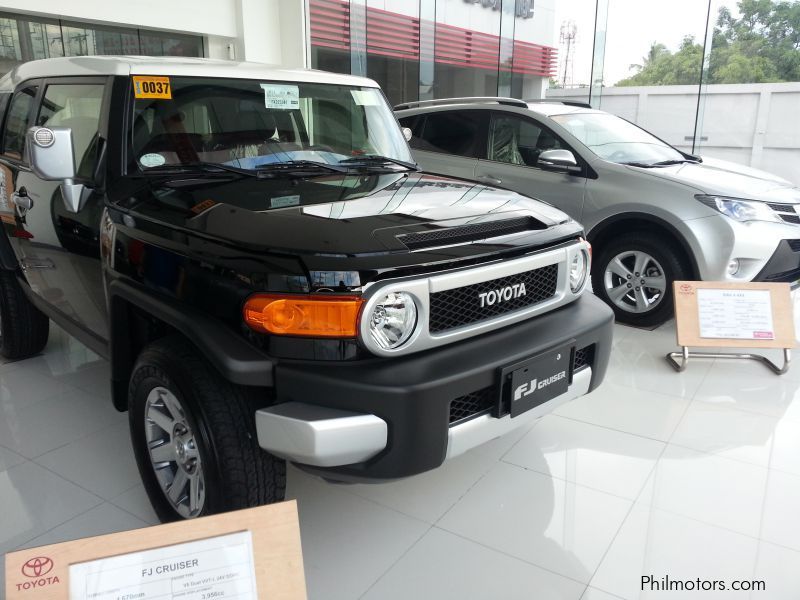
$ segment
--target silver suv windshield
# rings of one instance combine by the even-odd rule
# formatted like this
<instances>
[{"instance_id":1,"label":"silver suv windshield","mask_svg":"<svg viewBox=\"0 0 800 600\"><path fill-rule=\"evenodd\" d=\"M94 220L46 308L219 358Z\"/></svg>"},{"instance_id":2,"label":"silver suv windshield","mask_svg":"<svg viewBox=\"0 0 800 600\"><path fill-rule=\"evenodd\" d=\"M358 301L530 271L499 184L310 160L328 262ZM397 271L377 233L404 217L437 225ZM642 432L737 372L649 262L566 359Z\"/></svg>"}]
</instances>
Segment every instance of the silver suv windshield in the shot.
<instances>
[{"instance_id":1,"label":"silver suv windshield","mask_svg":"<svg viewBox=\"0 0 800 600\"><path fill-rule=\"evenodd\" d=\"M605 113L576 113L554 115L550 117L565 128L598 156L609 161L623 164L628 163L636 163L643 165L672 162L682 162L686 160L680 152L640 128L617 116Z\"/></svg>"},{"instance_id":2,"label":"silver suv windshield","mask_svg":"<svg viewBox=\"0 0 800 600\"><path fill-rule=\"evenodd\" d=\"M188 77L170 77L165 85L155 88L147 79L168 80L164 78L134 77L134 111L131 131L133 155L140 170L155 170L159 167L218 164L243 169L268 169L272 165L302 164L305 170L314 164L346 166L350 171L360 165L373 167L382 161L374 157L386 158L386 168L403 168L390 161L413 162L407 143L382 93L376 88L296 82Z\"/></svg>"}]
</instances>

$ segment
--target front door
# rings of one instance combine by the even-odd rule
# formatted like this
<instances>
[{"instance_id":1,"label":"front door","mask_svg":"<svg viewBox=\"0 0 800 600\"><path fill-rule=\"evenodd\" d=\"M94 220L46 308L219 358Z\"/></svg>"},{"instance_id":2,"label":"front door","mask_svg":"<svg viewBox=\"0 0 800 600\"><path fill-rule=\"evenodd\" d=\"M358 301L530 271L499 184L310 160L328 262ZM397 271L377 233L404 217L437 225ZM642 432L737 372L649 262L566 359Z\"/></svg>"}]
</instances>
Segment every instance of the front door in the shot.
<instances>
[{"instance_id":1,"label":"front door","mask_svg":"<svg viewBox=\"0 0 800 600\"><path fill-rule=\"evenodd\" d=\"M412 130L416 130L410 142L414 157L423 171L431 173L467 179L473 179L478 157L484 154L489 110L468 110L435 111L424 115ZM408 119L401 119L401 123L404 127Z\"/></svg>"},{"instance_id":2,"label":"front door","mask_svg":"<svg viewBox=\"0 0 800 600\"><path fill-rule=\"evenodd\" d=\"M93 183L107 83L107 78L56 78L29 85L17 91L11 100L3 136L2 170L11 176L12 184L6 183L6 190L18 196L27 196L27 209L16 208L15 224L11 234L12 244L26 279L34 292L76 325L88 336L87 345L100 348L109 339L100 263L99 234L104 199L98 194L90 193L83 209L76 213L70 212L62 199L59 182L42 180L34 175L27 163L25 149L25 133L31 125L71 128L76 166L75 183L84 183L90 190Z\"/></svg>"},{"instance_id":3,"label":"front door","mask_svg":"<svg viewBox=\"0 0 800 600\"><path fill-rule=\"evenodd\" d=\"M536 166L539 155L545 150L556 149L572 149L549 129L530 118L518 114L495 111L492 115L489 132L486 156L477 162L475 177L478 181L489 181L499 186L552 204L577 220L581 220L586 182L585 174L571 174L542 169ZM576 160L581 161L580 157L576 154Z\"/></svg>"}]
</instances>

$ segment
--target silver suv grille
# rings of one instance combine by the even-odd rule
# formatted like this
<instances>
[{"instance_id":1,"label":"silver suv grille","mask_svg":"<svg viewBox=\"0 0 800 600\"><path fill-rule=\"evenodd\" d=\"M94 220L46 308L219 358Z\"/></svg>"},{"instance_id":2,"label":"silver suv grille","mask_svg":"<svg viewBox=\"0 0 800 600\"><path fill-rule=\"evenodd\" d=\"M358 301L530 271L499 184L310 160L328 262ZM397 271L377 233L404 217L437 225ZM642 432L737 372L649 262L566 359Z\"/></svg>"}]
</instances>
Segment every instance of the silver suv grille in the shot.
<instances>
[{"instance_id":1,"label":"silver suv grille","mask_svg":"<svg viewBox=\"0 0 800 600\"><path fill-rule=\"evenodd\" d=\"M486 320L536 304L554 297L557 291L558 273L558 264L552 264L544 267L493 280L430 294L430 309L429 332L436 333ZM486 294L510 288L518 287L524 284L526 294L504 300L495 300L492 304L488 305Z\"/></svg>"},{"instance_id":2,"label":"silver suv grille","mask_svg":"<svg viewBox=\"0 0 800 600\"><path fill-rule=\"evenodd\" d=\"M800 215L797 214L795 205L791 204L772 203L768 203L768 206L773 209L784 222L795 224L800 224Z\"/></svg>"}]
</instances>

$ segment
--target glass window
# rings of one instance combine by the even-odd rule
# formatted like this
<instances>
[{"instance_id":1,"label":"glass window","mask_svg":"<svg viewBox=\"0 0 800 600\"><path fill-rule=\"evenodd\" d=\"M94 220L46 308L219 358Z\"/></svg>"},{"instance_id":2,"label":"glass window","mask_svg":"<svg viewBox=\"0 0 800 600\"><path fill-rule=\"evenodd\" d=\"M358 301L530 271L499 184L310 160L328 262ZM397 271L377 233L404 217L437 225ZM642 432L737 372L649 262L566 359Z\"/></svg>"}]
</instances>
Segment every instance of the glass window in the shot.
<instances>
[{"instance_id":1,"label":"glass window","mask_svg":"<svg viewBox=\"0 0 800 600\"><path fill-rule=\"evenodd\" d=\"M202 38L197 36L191 36L153 32L149 32L140 31L141 53L150 56L178 56L203 57L203 47Z\"/></svg>"},{"instance_id":2,"label":"glass window","mask_svg":"<svg viewBox=\"0 0 800 600\"><path fill-rule=\"evenodd\" d=\"M47 86L45 92L37 121L38 125L52 127L71 127L77 174L82 177L91 177L96 157L99 117L101 113L104 84L55 84Z\"/></svg>"},{"instance_id":3,"label":"glass window","mask_svg":"<svg viewBox=\"0 0 800 600\"><path fill-rule=\"evenodd\" d=\"M452 111L434 112L427 115L421 136L412 138L411 145L415 149L451 154L468 157L478 157L485 152L485 129L483 125L488 119L488 111L465 110L467 111Z\"/></svg>"},{"instance_id":4,"label":"glass window","mask_svg":"<svg viewBox=\"0 0 800 600\"><path fill-rule=\"evenodd\" d=\"M550 117L564 127L596 154L602 158L616 163L642 163L651 164L657 162L674 160L683 161L685 157L672 147L637 126L611 114L597 113L572 113Z\"/></svg>"},{"instance_id":5,"label":"glass window","mask_svg":"<svg viewBox=\"0 0 800 600\"><path fill-rule=\"evenodd\" d=\"M492 126L489 138L488 155L490 160L528 166L536 166L540 154L544 151L548 150L565 148L565 144L548 129L541 126L531 120L514 116L494 114L492 121Z\"/></svg>"},{"instance_id":6,"label":"glass window","mask_svg":"<svg viewBox=\"0 0 800 600\"><path fill-rule=\"evenodd\" d=\"M37 93L37 87L28 87L17 92L12 99L8 114L6 118L3 140L3 153L9 157L21 160L24 156L26 133L30 125L31 110Z\"/></svg>"},{"instance_id":7,"label":"glass window","mask_svg":"<svg viewBox=\"0 0 800 600\"><path fill-rule=\"evenodd\" d=\"M56 23L27 22L30 36L32 54L32 58L36 60L54 57L64 57L64 52L63 43L61 35L61 27Z\"/></svg>"},{"instance_id":8,"label":"glass window","mask_svg":"<svg viewBox=\"0 0 800 600\"><path fill-rule=\"evenodd\" d=\"M366 56L367 76L378 82L392 105L418 99L419 93L419 2L400 2L392 3L385 0L367 0L366 21ZM351 31L355 24L351 22Z\"/></svg>"},{"instance_id":9,"label":"glass window","mask_svg":"<svg viewBox=\"0 0 800 600\"><path fill-rule=\"evenodd\" d=\"M134 154L142 167L200 162L212 162L248 168L293 161L311 161L332 164L369 155L385 156L405 161L413 160L392 112L378 89L335 85L207 78L175 77L171 80L172 100L140 99L135 101L132 137ZM288 97L294 106L281 106L281 101Z\"/></svg>"}]
</instances>

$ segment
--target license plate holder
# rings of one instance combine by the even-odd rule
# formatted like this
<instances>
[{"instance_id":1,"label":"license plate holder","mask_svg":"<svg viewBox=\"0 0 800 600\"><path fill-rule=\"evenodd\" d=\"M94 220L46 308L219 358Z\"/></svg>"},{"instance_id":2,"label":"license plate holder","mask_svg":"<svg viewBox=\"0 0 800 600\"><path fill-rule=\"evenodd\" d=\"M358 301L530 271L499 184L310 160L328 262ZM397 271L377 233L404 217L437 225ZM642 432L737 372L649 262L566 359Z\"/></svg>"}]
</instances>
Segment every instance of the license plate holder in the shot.
<instances>
[{"instance_id":1,"label":"license plate holder","mask_svg":"<svg viewBox=\"0 0 800 600\"><path fill-rule=\"evenodd\" d=\"M573 349L568 345L535 356L506 367L501 370L501 388L499 397L498 416L508 411L512 419L566 392L570 382L570 362Z\"/></svg>"}]
</instances>

